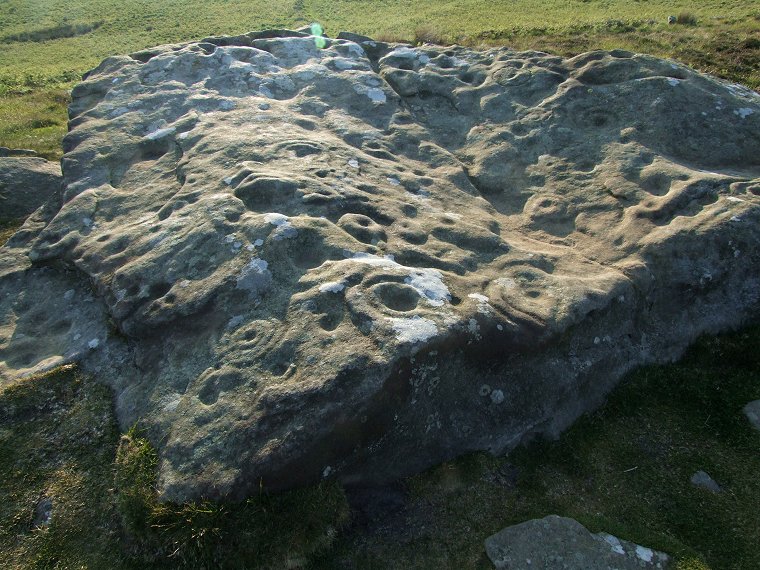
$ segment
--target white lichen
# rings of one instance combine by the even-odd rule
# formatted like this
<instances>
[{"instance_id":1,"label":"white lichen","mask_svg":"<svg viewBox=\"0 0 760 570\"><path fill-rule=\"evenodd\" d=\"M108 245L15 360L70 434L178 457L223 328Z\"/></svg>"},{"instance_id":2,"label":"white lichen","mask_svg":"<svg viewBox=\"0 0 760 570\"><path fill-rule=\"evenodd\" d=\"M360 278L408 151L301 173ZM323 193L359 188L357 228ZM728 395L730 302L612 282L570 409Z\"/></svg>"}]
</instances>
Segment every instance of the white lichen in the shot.
<instances>
[{"instance_id":1,"label":"white lichen","mask_svg":"<svg viewBox=\"0 0 760 570\"><path fill-rule=\"evenodd\" d=\"M427 267L422 269L412 269L410 275L403 281L408 285L415 289L421 297L424 297L431 306L442 306L446 301L450 301L451 297L448 289L442 280L442 274L438 271Z\"/></svg>"},{"instance_id":2,"label":"white lichen","mask_svg":"<svg viewBox=\"0 0 760 570\"><path fill-rule=\"evenodd\" d=\"M264 220L269 223L276 226L280 226L288 222L289 218L283 214L277 213L268 213L264 215Z\"/></svg>"},{"instance_id":3,"label":"white lichen","mask_svg":"<svg viewBox=\"0 0 760 570\"><path fill-rule=\"evenodd\" d=\"M470 293L472 294L468 294L468 297L482 303L488 303L490 298L486 296L481 294L475 293Z\"/></svg>"},{"instance_id":4,"label":"white lichen","mask_svg":"<svg viewBox=\"0 0 760 570\"><path fill-rule=\"evenodd\" d=\"M149 134L145 135L144 139L152 141L158 140L174 133L176 128L172 127L168 127L166 128L159 129L149 133Z\"/></svg>"},{"instance_id":5,"label":"white lichen","mask_svg":"<svg viewBox=\"0 0 760 570\"><path fill-rule=\"evenodd\" d=\"M748 116L754 113L754 110L750 108L742 108L738 109L733 112L741 118L741 119L745 119Z\"/></svg>"},{"instance_id":6,"label":"white lichen","mask_svg":"<svg viewBox=\"0 0 760 570\"><path fill-rule=\"evenodd\" d=\"M402 46L395 49L389 53L384 57L388 58L395 57L405 59L416 59L419 55L417 51L409 47Z\"/></svg>"},{"instance_id":7,"label":"white lichen","mask_svg":"<svg viewBox=\"0 0 760 570\"><path fill-rule=\"evenodd\" d=\"M319 292L339 293L345 288L345 284L341 281L336 282L328 282L324 283L319 286Z\"/></svg>"},{"instance_id":8,"label":"white lichen","mask_svg":"<svg viewBox=\"0 0 760 570\"><path fill-rule=\"evenodd\" d=\"M505 398L504 394L502 390L493 390L490 394L490 398L493 404L497 405L502 403L503 401L504 403Z\"/></svg>"},{"instance_id":9,"label":"white lichen","mask_svg":"<svg viewBox=\"0 0 760 570\"><path fill-rule=\"evenodd\" d=\"M443 276L439 271L429 268L410 268L395 262L391 256L382 257L362 252L356 253L347 251L343 253L353 261L397 271L407 273L404 282L411 287L432 306L442 306L446 302L450 302L451 296L449 291L443 280Z\"/></svg>"},{"instance_id":10,"label":"white lichen","mask_svg":"<svg viewBox=\"0 0 760 570\"><path fill-rule=\"evenodd\" d=\"M402 318L386 317L386 319L391 325L396 334L396 338L399 343L410 343L412 344L429 340L438 334L438 329L436 324L432 321L419 316L415 316L410 318Z\"/></svg>"},{"instance_id":11,"label":"white lichen","mask_svg":"<svg viewBox=\"0 0 760 570\"><path fill-rule=\"evenodd\" d=\"M643 561L648 563L652 561L654 552L650 549L642 546L637 545L635 551L637 557Z\"/></svg>"},{"instance_id":12,"label":"white lichen","mask_svg":"<svg viewBox=\"0 0 760 570\"><path fill-rule=\"evenodd\" d=\"M264 293L272 285L272 277L271 273L268 269L268 264L265 260L258 258L253 258L242 270L237 279L236 288L247 290L251 296L257 297Z\"/></svg>"},{"instance_id":13,"label":"white lichen","mask_svg":"<svg viewBox=\"0 0 760 570\"><path fill-rule=\"evenodd\" d=\"M367 97L373 102L378 104L385 103L387 99L385 92L379 88L369 88L366 93Z\"/></svg>"}]
</instances>

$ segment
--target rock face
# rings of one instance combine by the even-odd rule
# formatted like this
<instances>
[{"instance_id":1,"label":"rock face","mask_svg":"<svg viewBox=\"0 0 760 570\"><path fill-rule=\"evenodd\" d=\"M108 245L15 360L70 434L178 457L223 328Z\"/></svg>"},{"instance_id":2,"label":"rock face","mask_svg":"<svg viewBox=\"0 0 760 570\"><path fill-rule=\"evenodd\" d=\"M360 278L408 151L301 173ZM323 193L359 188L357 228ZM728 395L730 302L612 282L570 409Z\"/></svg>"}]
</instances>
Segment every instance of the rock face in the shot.
<instances>
[{"instance_id":1,"label":"rock face","mask_svg":"<svg viewBox=\"0 0 760 570\"><path fill-rule=\"evenodd\" d=\"M472 450L506 451L534 433L555 436L583 412L598 405L623 374L636 365L676 358L698 334L728 329L757 316L760 293L760 97L740 86L724 84L675 63L620 51L587 53L568 60L538 52L390 45L361 38L321 40L297 32L271 31L168 46L105 61L74 89L65 149L63 205L43 215L13 239L0 258L0 372L10 379L59 362L76 359L114 387L123 426L140 419L161 451L160 484L165 498L182 499L204 495L239 498L262 485L276 490L336 476L345 483L385 482Z\"/></svg>"},{"instance_id":2,"label":"rock face","mask_svg":"<svg viewBox=\"0 0 760 570\"><path fill-rule=\"evenodd\" d=\"M24 218L33 212L43 204L54 194L60 191L62 179L61 169L60 165L40 158L4 156L0 153L0 219L17 219Z\"/></svg>"},{"instance_id":3,"label":"rock face","mask_svg":"<svg viewBox=\"0 0 760 570\"><path fill-rule=\"evenodd\" d=\"M487 554L497 570L520 570L524 569L547 570L563 569L568 570L616 570L664 569L669 567L670 558L666 554L626 541L605 533L592 534L574 519L551 515L541 519L536 519L506 528L485 540Z\"/></svg>"}]
</instances>

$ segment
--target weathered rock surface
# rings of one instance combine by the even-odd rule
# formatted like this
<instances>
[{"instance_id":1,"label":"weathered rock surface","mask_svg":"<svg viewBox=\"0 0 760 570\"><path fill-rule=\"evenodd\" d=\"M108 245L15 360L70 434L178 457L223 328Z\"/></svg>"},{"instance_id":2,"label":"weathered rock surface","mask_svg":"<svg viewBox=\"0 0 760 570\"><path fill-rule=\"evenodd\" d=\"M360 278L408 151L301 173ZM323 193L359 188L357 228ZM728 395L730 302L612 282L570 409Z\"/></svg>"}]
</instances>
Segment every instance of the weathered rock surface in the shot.
<instances>
[{"instance_id":1,"label":"weathered rock surface","mask_svg":"<svg viewBox=\"0 0 760 570\"><path fill-rule=\"evenodd\" d=\"M568 60L536 52L390 45L361 38L328 40L323 50L307 35L277 30L170 46L106 60L73 90L70 131L65 140L63 205L41 213L0 252L0 371L8 380L56 363L76 359L114 387L121 424L142 421L161 451L160 484L166 498L181 499L203 495L241 497L262 483L275 490L336 476L346 483L382 483L472 450L506 451L536 432L554 437L587 409L597 406L625 372L640 364L677 358L696 335L734 327L757 316L760 291L760 98L749 90L708 78L670 61L620 51L587 53Z\"/></svg>"},{"instance_id":2,"label":"weathered rock surface","mask_svg":"<svg viewBox=\"0 0 760 570\"><path fill-rule=\"evenodd\" d=\"M497 570L522 570L526 569L543 570L631 570L668 568L670 559L666 554L626 541L605 533L592 534L583 526L573 519L551 515L541 519L535 519L506 528L485 540L487 555Z\"/></svg>"},{"instance_id":3,"label":"weathered rock surface","mask_svg":"<svg viewBox=\"0 0 760 570\"><path fill-rule=\"evenodd\" d=\"M0 156L0 218L11 219L17 219L24 218L40 207L54 194L60 191L62 180L61 168L59 164L40 158L26 157Z\"/></svg>"},{"instance_id":4,"label":"weathered rock surface","mask_svg":"<svg viewBox=\"0 0 760 570\"><path fill-rule=\"evenodd\" d=\"M37 152L31 149L19 149L11 148L0 146L0 157L35 157L39 154Z\"/></svg>"}]
</instances>

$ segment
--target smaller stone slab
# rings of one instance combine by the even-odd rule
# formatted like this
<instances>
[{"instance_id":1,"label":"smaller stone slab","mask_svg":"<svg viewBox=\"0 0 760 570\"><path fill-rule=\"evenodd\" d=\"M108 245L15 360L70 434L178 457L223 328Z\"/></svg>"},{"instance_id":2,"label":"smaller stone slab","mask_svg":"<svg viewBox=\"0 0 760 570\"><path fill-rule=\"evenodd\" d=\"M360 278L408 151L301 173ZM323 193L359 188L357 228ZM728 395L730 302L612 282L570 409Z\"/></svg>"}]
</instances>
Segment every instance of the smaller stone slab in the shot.
<instances>
[{"instance_id":1,"label":"smaller stone slab","mask_svg":"<svg viewBox=\"0 0 760 570\"><path fill-rule=\"evenodd\" d=\"M31 149L14 149L6 147L0 146L0 157L34 157L39 156L37 152Z\"/></svg>"},{"instance_id":2,"label":"smaller stone slab","mask_svg":"<svg viewBox=\"0 0 760 570\"><path fill-rule=\"evenodd\" d=\"M486 539L485 545L488 556L497 570L512 570L529 568L535 570L545 569L584 570L608 570L612 568L622 570L667 569L670 559L668 555L618 538L605 533L592 534L582 525L573 519L554 515L550 515L542 519L534 519L506 528Z\"/></svg>"},{"instance_id":3,"label":"smaller stone slab","mask_svg":"<svg viewBox=\"0 0 760 570\"><path fill-rule=\"evenodd\" d=\"M743 409L745 415L748 419L754 428L760 431L760 400L756 400L747 404Z\"/></svg>"},{"instance_id":4,"label":"smaller stone slab","mask_svg":"<svg viewBox=\"0 0 760 570\"><path fill-rule=\"evenodd\" d=\"M0 218L7 219L18 219L25 218L46 202L53 193L60 189L62 182L61 168L59 164L41 158L27 157L0 157Z\"/></svg>"},{"instance_id":5,"label":"smaller stone slab","mask_svg":"<svg viewBox=\"0 0 760 570\"><path fill-rule=\"evenodd\" d=\"M720 493L722 490L716 481L708 474L704 471L701 470L694 473L689 481L694 485L714 493Z\"/></svg>"}]
</instances>

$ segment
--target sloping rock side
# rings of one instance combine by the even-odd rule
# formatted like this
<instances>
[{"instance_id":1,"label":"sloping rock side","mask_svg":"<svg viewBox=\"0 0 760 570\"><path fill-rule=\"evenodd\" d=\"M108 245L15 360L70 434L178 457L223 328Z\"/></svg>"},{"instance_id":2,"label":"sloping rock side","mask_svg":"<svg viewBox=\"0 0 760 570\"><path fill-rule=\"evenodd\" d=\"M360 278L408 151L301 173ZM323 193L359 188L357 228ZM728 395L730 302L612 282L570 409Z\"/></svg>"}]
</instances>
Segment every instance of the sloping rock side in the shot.
<instances>
[{"instance_id":1,"label":"sloping rock side","mask_svg":"<svg viewBox=\"0 0 760 570\"><path fill-rule=\"evenodd\" d=\"M0 371L6 382L60 362L76 360L114 387L121 424L141 421L160 450L160 485L164 497L179 500L202 496L241 498L260 486L278 490L335 476L345 483L385 482L473 450L506 451L533 434L556 435L585 411L598 405L626 371L638 365L675 359L699 334L729 329L757 316L760 288L760 97L747 89L723 83L670 61L620 51L587 53L567 60L542 53L387 44L352 35L322 41L298 32L269 31L168 46L106 60L74 89L63 161L64 187L61 203L41 209L0 253Z\"/></svg>"}]
</instances>

